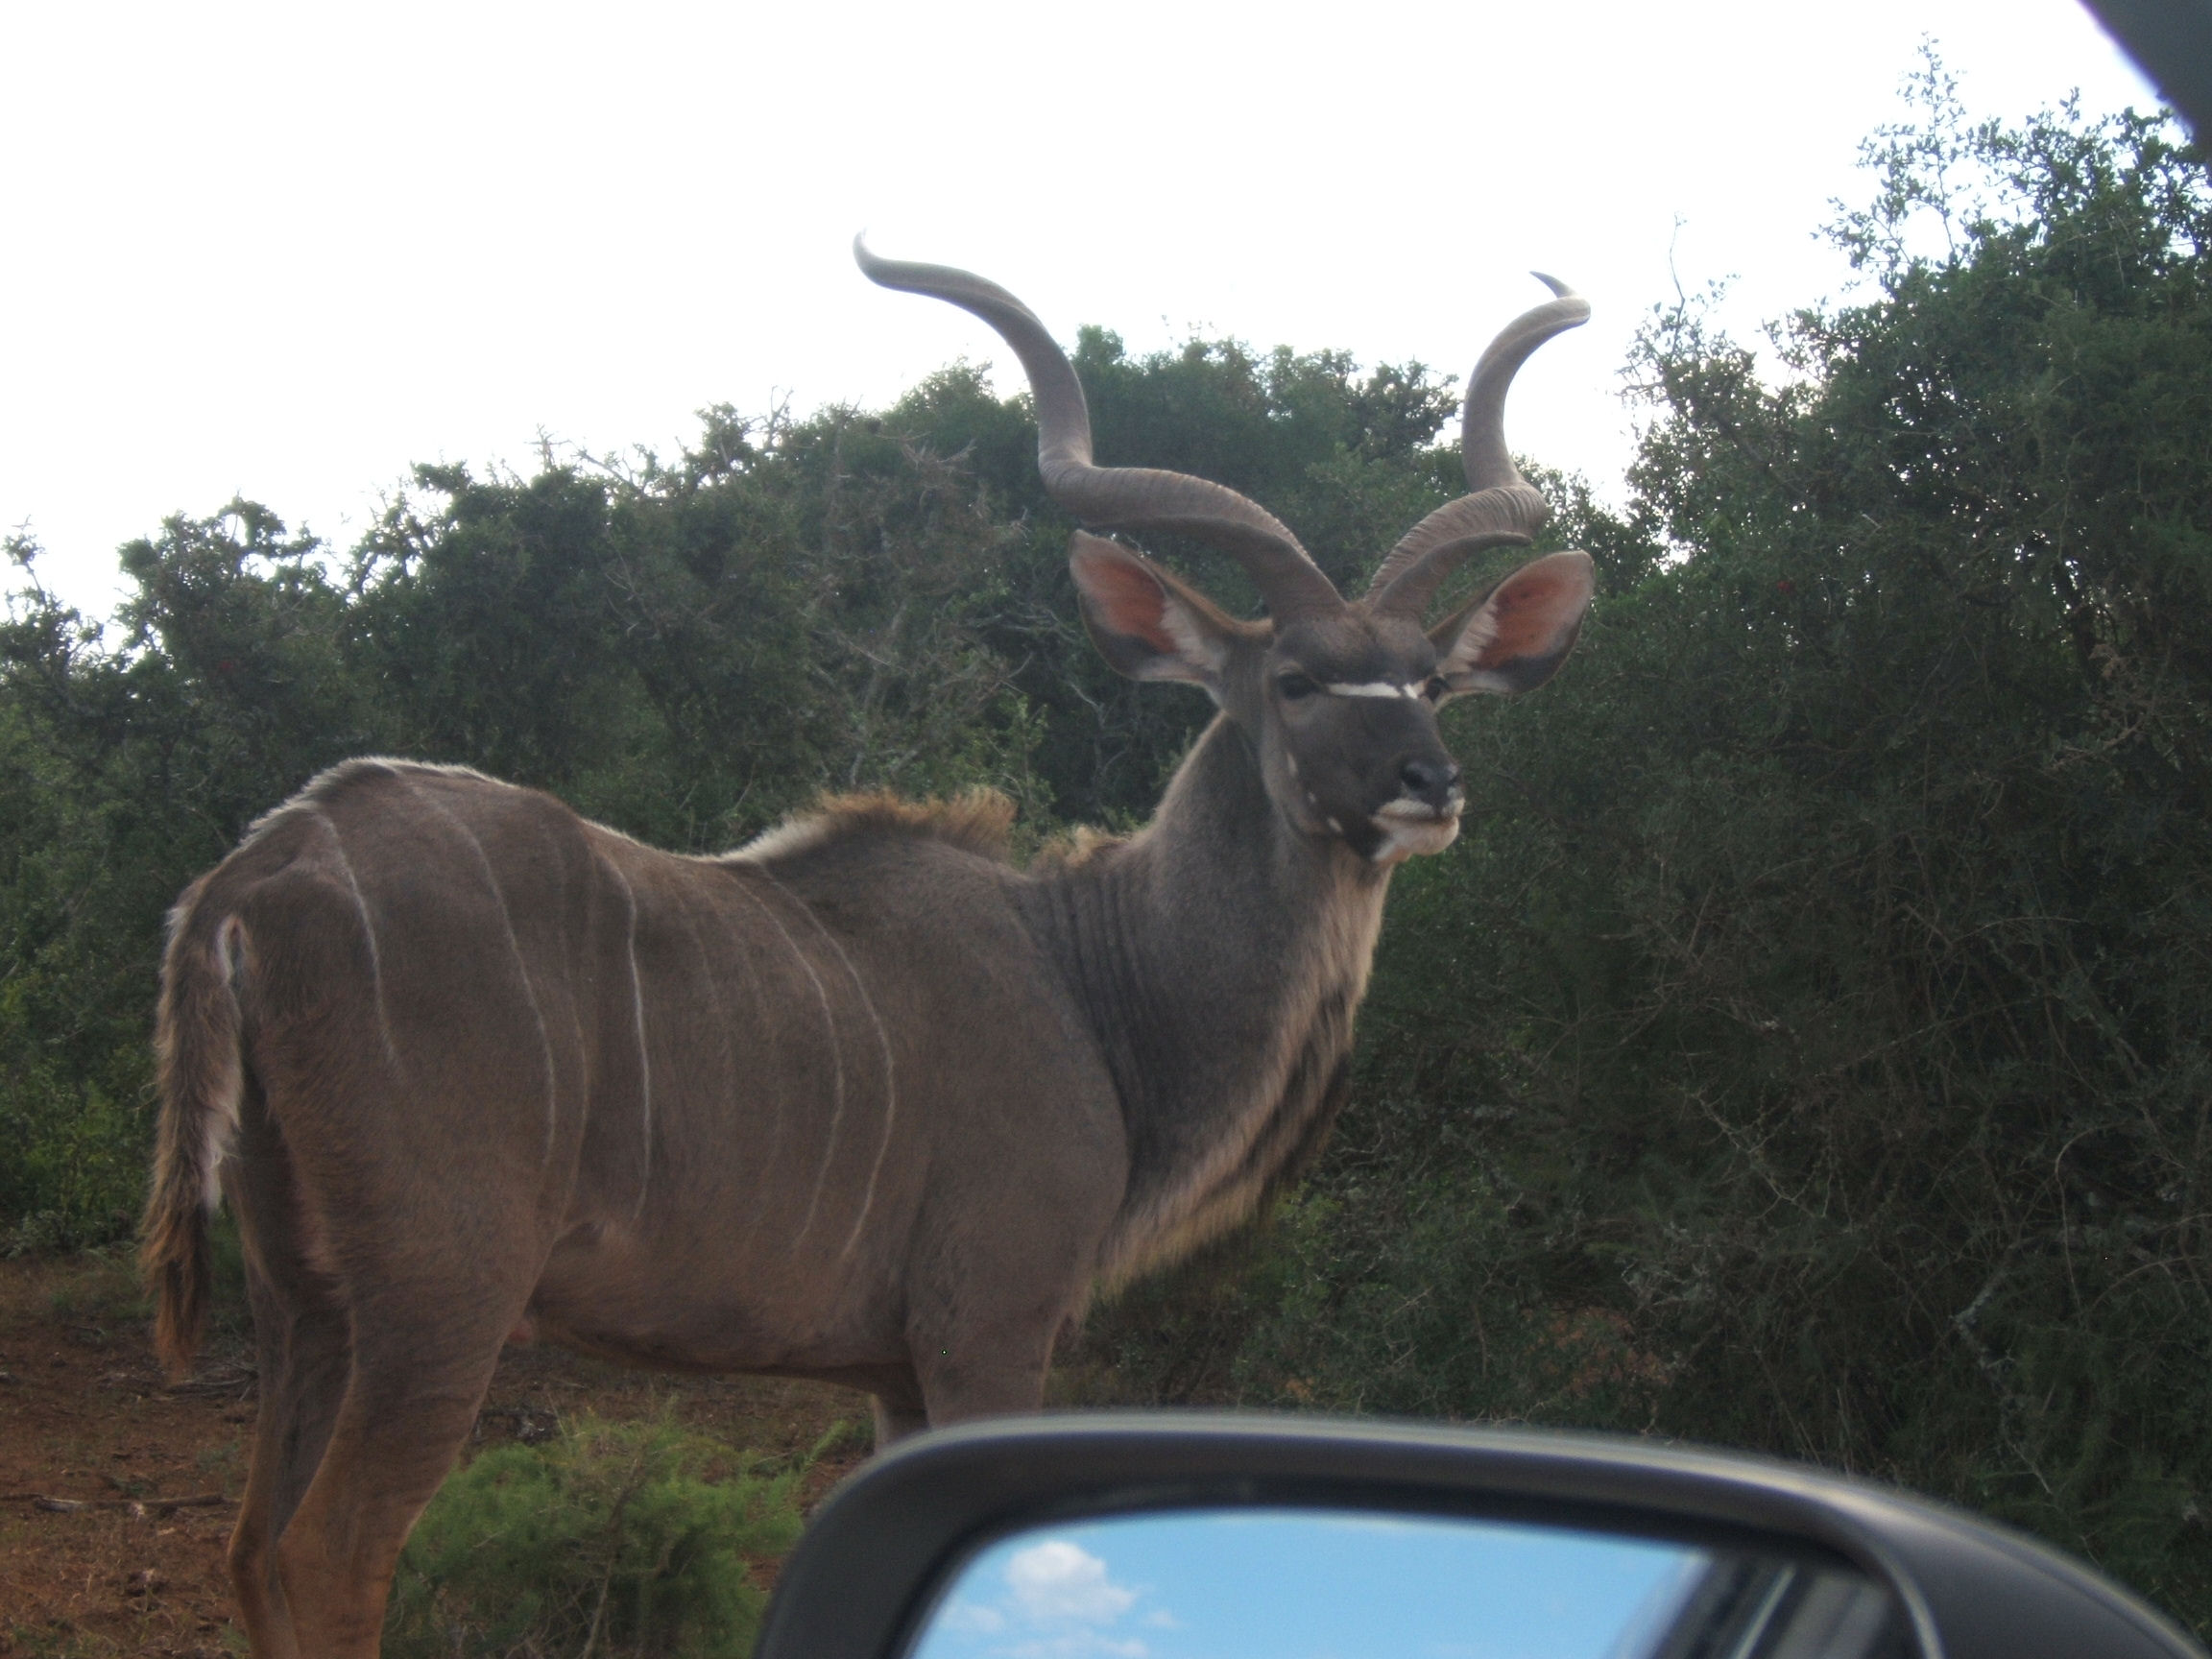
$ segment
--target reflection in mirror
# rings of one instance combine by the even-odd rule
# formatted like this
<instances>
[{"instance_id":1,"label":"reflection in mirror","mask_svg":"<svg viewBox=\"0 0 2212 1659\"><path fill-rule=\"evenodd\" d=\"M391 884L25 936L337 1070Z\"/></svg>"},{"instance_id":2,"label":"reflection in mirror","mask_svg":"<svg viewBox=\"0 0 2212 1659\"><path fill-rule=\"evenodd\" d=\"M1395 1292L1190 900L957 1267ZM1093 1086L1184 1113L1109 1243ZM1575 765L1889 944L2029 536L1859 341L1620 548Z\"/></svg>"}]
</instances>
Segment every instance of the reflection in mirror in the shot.
<instances>
[{"instance_id":1,"label":"reflection in mirror","mask_svg":"<svg viewBox=\"0 0 2212 1659\"><path fill-rule=\"evenodd\" d=\"M1905 1659L1914 1651L1886 1590L1843 1563L1519 1523L1334 1510L1218 1509L1151 1513L1036 1528L998 1541L968 1561L924 1623L910 1659Z\"/></svg>"}]
</instances>

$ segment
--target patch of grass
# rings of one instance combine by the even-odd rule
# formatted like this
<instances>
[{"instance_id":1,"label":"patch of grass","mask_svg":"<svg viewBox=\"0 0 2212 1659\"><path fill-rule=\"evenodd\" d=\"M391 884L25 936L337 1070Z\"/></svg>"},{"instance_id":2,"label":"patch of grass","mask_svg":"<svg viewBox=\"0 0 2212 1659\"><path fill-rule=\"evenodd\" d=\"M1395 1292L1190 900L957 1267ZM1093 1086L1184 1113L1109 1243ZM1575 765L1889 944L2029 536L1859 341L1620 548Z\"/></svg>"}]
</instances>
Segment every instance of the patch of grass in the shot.
<instances>
[{"instance_id":1,"label":"patch of grass","mask_svg":"<svg viewBox=\"0 0 2212 1659\"><path fill-rule=\"evenodd\" d=\"M872 1420L855 1417L841 1417L816 1441L801 1466L810 1464L847 1450L866 1451L873 1446L874 1431Z\"/></svg>"},{"instance_id":2,"label":"patch of grass","mask_svg":"<svg viewBox=\"0 0 2212 1659\"><path fill-rule=\"evenodd\" d=\"M546 1445L493 1447L447 1480L408 1541L392 1598L383 1650L389 1659L485 1659L523 1652L541 1656L624 1655L740 1656L750 1651L766 1599L752 1571L787 1551L802 1527L797 1493L805 1463L769 1476L752 1459L686 1431L666 1418L627 1425L579 1417Z\"/></svg>"},{"instance_id":3,"label":"patch of grass","mask_svg":"<svg viewBox=\"0 0 2212 1659\"><path fill-rule=\"evenodd\" d=\"M151 1307L139 1280L133 1254L128 1245L118 1243L77 1251L62 1270L66 1274L47 1292L47 1308L54 1319L107 1331L141 1324L151 1317Z\"/></svg>"},{"instance_id":4,"label":"patch of grass","mask_svg":"<svg viewBox=\"0 0 2212 1659\"><path fill-rule=\"evenodd\" d=\"M95 1659L96 1655L114 1652L113 1644L78 1629L71 1623L59 1621L43 1625L12 1623L9 1628L11 1659Z\"/></svg>"}]
</instances>

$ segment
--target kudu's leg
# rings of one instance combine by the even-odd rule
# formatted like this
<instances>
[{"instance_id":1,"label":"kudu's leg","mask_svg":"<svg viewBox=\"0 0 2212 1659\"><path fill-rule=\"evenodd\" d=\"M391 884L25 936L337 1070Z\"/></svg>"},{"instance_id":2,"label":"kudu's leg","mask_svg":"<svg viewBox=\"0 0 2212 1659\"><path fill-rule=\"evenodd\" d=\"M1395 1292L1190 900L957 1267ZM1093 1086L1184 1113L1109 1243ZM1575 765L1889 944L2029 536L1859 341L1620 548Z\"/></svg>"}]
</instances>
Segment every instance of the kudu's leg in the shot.
<instances>
[{"instance_id":1,"label":"kudu's leg","mask_svg":"<svg viewBox=\"0 0 2212 1659\"><path fill-rule=\"evenodd\" d=\"M246 1286L256 1336L258 1375L257 1410L247 1487L228 1551L228 1564L252 1652L259 1659L292 1659L301 1649L276 1570L275 1547L322 1458L347 1382L351 1357L349 1320L329 1286L306 1268L298 1231L299 1200L286 1150L268 1117L258 1087L249 1078L233 1156L224 1166L224 1188L246 1242Z\"/></svg>"},{"instance_id":2,"label":"kudu's leg","mask_svg":"<svg viewBox=\"0 0 2212 1659\"><path fill-rule=\"evenodd\" d=\"M900 1440L929 1427L929 1416L918 1392L911 1396L889 1397L881 1393L873 1397L873 1414L876 1450L880 1451Z\"/></svg>"},{"instance_id":3,"label":"kudu's leg","mask_svg":"<svg viewBox=\"0 0 2212 1659\"><path fill-rule=\"evenodd\" d=\"M1031 1239L1029 1248L960 1250L961 1238L948 1257L950 1264L919 1281L910 1296L906 1334L909 1361L921 1385L929 1427L941 1427L974 1418L1032 1413L1043 1408L1046 1380L1059 1334L1080 1320L1094 1271L1094 1248L1118 1200L1118 1184L1096 1179L1097 1162L1081 1157L1045 1166L1038 1177L1021 1184L1026 1214L1002 1203L998 1220L1003 1239Z\"/></svg>"},{"instance_id":4,"label":"kudu's leg","mask_svg":"<svg viewBox=\"0 0 2212 1659\"><path fill-rule=\"evenodd\" d=\"M915 1365L921 1381L928 1426L940 1427L974 1418L1029 1413L1041 1410L1053 1344L1065 1313L1059 1306L1031 1309L986 1320L971 1316L934 1340L916 1343Z\"/></svg>"},{"instance_id":5,"label":"kudu's leg","mask_svg":"<svg viewBox=\"0 0 2212 1659\"><path fill-rule=\"evenodd\" d=\"M248 1289L257 1334L259 1400L247 1489L228 1551L228 1564L252 1653L259 1659L291 1659L301 1651L276 1568L275 1548L321 1460L347 1383L351 1348L344 1310L325 1301L285 1298L256 1267L248 1266Z\"/></svg>"},{"instance_id":6,"label":"kudu's leg","mask_svg":"<svg viewBox=\"0 0 2212 1659\"><path fill-rule=\"evenodd\" d=\"M373 1166L332 1130L398 1116L366 1090L349 1100L335 1087L284 1120L278 1158L259 1166L261 1192L249 1195L258 1213L281 1217L256 1310L276 1379L264 1403L250 1490L254 1526L238 1549L241 1601L258 1606L270 1635L266 1654L255 1630L255 1659L370 1659L377 1653L389 1587L406 1536L466 1441L508 1333L521 1313L544 1256L530 1193L469 1160L470 1147L396 1148Z\"/></svg>"},{"instance_id":7,"label":"kudu's leg","mask_svg":"<svg viewBox=\"0 0 2212 1659\"><path fill-rule=\"evenodd\" d=\"M276 1546L276 1574L302 1654L332 1659L372 1659L378 1651L387 1597L404 1539L452 1465L474 1422L503 1342L526 1301L529 1276L504 1286L495 1275L478 1274L469 1283L405 1281L382 1284L352 1300L353 1361L321 1459Z\"/></svg>"}]
</instances>

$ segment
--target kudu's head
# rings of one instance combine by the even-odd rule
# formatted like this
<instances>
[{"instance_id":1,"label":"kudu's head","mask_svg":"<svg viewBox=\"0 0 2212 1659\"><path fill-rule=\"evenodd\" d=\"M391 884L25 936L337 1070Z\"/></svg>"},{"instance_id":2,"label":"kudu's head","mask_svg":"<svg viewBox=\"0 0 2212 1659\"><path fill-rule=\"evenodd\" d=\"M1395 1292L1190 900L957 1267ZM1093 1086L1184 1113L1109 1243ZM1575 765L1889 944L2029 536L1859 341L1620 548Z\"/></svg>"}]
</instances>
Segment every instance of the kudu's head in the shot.
<instances>
[{"instance_id":1,"label":"kudu's head","mask_svg":"<svg viewBox=\"0 0 2212 1659\"><path fill-rule=\"evenodd\" d=\"M1113 667L1136 679L1195 682L1254 739L1270 797L1302 833L1336 839L1377 865L1444 849L1456 835L1463 798L1459 768L1442 743L1436 711L1457 695L1524 691L1548 680L1573 646L1593 589L1593 565L1584 552L1558 552L1527 563L1431 628L1423 615L1451 572L1469 555L1493 547L1527 546L1549 515L1545 500L1515 469L1503 438L1503 405L1514 372L1543 341L1588 319L1588 302L1547 276L1556 298L1515 320L1484 352L1467 388L1462 447L1469 493L1428 515L1382 560L1363 598L1345 600L1285 524L1240 493L1204 479L1161 469L1095 467L1087 404L1072 368L1033 312L997 284L951 268L881 259L855 238L855 259L876 283L949 301L988 322L1022 361L1038 411L1040 472L1052 498L1085 524L1104 529L1180 532L1236 556L1262 592L1269 620L1240 622L1168 570L1128 546L1077 531L1070 559L1091 637Z\"/></svg>"}]
</instances>

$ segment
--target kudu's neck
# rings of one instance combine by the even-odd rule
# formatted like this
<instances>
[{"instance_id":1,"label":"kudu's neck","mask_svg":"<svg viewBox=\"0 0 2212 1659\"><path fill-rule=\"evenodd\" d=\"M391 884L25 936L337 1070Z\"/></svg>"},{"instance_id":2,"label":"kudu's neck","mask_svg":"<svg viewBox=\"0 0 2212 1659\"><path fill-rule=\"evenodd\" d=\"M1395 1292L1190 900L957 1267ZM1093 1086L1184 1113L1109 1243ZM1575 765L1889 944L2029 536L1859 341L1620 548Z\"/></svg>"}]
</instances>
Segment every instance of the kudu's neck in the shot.
<instances>
[{"instance_id":1,"label":"kudu's neck","mask_svg":"<svg viewBox=\"0 0 2212 1659\"><path fill-rule=\"evenodd\" d=\"M1142 832L1038 883L1038 928L1081 1001L1115 1078L1128 1123L1132 1160L1131 1191L1110 1274L1195 1242L1239 1220L1334 1109L1330 1095L1350 1047L1352 1016L1364 991L1388 877L1339 844L1300 833L1268 797L1251 738L1224 717L1215 718L1178 769L1151 824Z\"/></svg>"},{"instance_id":2,"label":"kudu's neck","mask_svg":"<svg viewBox=\"0 0 2212 1659\"><path fill-rule=\"evenodd\" d=\"M1295 939L1331 932L1347 909L1379 911L1388 876L1334 839L1310 836L1296 828L1267 793L1254 739L1225 715L1215 716L1172 776L1150 825L1125 844L1111 873L1166 908L1161 930L1149 937L1179 951L1199 946L1225 970L1263 987L1280 982L1287 961L1256 948L1262 936L1286 947ZM1240 926L1204 939L1171 924L1192 921L1194 908Z\"/></svg>"}]
</instances>

